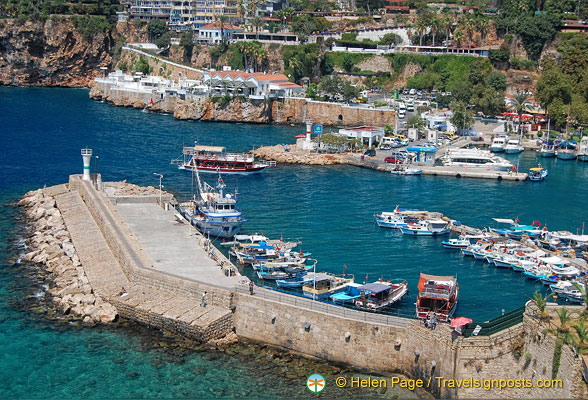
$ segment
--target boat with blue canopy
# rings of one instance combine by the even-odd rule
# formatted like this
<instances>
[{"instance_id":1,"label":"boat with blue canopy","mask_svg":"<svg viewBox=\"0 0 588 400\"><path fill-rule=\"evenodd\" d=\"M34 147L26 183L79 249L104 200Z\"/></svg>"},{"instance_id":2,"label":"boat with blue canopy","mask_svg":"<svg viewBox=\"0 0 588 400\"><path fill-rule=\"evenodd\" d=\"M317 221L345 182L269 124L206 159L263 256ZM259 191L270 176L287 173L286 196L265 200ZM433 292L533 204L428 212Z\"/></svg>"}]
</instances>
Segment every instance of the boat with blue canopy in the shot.
<instances>
[{"instance_id":1,"label":"boat with blue canopy","mask_svg":"<svg viewBox=\"0 0 588 400\"><path fill-rule=\"evenodd\" d=\"M381 280L379 281L362 285L357 288L360 292L360 297L355 299L355 305L358 309L366 311L377 312L401 300L404 295L408 292L408 285L405 280L391 281L385 281Z\"/></svg>"}]
</instances>

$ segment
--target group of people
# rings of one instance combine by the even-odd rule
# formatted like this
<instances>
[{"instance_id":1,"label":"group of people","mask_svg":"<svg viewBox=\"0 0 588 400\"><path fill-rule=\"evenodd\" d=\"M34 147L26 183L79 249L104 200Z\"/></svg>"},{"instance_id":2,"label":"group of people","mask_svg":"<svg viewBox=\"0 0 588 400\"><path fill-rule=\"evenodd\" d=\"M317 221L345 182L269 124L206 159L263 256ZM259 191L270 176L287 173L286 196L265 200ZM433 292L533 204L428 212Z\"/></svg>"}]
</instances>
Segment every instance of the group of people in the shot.
<instances>
[{"instance_id":1,"label":"group of people","mask_svg":"<svg viewBox=\"0 0 588 400\"><path fill-rule=\"evenodd\" d=\"M430 329L433 330L435 329L438 321L437 322L437 318L436 313L434 313L431 311L430 310L425 321L425 327Z\"/></svg>"}]
</instances>

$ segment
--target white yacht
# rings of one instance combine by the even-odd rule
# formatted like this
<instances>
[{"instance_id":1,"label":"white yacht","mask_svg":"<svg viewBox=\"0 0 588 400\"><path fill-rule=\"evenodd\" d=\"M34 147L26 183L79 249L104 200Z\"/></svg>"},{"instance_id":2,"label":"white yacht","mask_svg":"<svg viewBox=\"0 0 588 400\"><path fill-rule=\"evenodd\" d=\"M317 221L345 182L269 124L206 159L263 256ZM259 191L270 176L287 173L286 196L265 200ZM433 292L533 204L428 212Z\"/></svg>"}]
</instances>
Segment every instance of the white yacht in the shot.
<instances>
[{"instance_id":1,"label":"white yacht","mask_svg":"<svg viewBox=\"0 0 588 400\"><path fill-rule=\"evenodd\" d=\"M506 143L507 145L507 140L508 138L504 136L497 136L493 141L489 149L493 152L501 152L505 151Z\"/></svg>"},{"instance_id":2,"label":"white yacht","mask_svg":"<svg viewBox=\"0 0 588 400\"><path fill-rule=\"evenodd\" d=\"M588 161L588 136L586 136L581 139L577 155L578 160L584 162Z\"/></svg>"},{"instance_id":3,"label":"white yacht","mask_svg":"<svg viewBox=\"0 0 588 400\"><path fill-rule=\"evenodd\" d=\"M500 171L508 171L513 168L513 164L501 157L495 155L488 151L476 149L448 149L442 160L443 166L455 166L467 168Z\"/></svg>"},{"instance_id":4,"label":"white yacht","mask_svg":"<svg viewBox=\"0 0 588 400\"><path fill-rule=\"evenodd\" d=\"M524 147L522 146L521 141L520 139L509 139L508 142L505 147L504 150L507 154L518 154L524 151Z\"/></svg>"}]
</instances>

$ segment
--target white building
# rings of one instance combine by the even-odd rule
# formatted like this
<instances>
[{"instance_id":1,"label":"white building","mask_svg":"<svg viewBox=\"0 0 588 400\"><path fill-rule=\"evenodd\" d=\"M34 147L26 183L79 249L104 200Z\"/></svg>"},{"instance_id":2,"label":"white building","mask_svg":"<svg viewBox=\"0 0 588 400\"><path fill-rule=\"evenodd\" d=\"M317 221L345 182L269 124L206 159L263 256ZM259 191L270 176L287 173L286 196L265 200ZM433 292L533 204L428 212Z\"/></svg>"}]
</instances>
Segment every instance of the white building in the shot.
<instances>
[{"instance_id":1,"label":"white building","mask_svg":"<svg viewBox=\"0 0 588 400\"><path fill-rule=\"evenodd\" d=\"M221 23L219 22L209 24L205 25L197 29L197 36L195 37L196 41L200 43L215 44L220 44L223 40L223 35L226 42L230 41L235 33L243 32L243 28L226 23L223 24L221 30Z\"/></svg>"},{"instance_id":2,"label":"white building","mask_svg":"<svg viewBox=\"0 0 588 400\"><path fill-rule=\"evenodd\" d=\"M361 126L353 128L340 129L338 133L334 133L339 136L343 136L349 139L357 139L370 147L379 142L384 136L385 132L383 127L367 126Z\"/></svg>"},{"instance_id":3,"label":"white building","mask_svg":"<svg viewBox=\"0 0 588 400\"><path fill-rule=\"evenodd\" d=\"M237 71L213 71L202 74L202 83L209 86L211 95L243 95L253 99L279 98L284 97L291 97L301 93L302 87L294 83L290 82L284 74L248 73Z\"/></svg>"}]
</instances>

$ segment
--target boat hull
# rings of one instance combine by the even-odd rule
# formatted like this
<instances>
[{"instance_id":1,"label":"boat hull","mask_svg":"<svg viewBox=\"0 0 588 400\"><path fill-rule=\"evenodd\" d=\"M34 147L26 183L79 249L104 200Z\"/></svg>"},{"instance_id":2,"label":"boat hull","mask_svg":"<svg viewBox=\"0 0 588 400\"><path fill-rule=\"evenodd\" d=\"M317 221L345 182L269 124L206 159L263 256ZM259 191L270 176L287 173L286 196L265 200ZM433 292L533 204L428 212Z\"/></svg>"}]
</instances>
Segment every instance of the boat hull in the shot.
<instances>
[{"instance_id":1,"label":"boat hull","mask_svg":"<svg viewBox=\"0 0 588 400\"><path fill-rule=\"evenodd\" d=\"M403 222L391 222L383 220L377 219L376 220L376 221L379 227L394 229L399 229L407 226L407 224Z\"/></svg>"},{"instance_id":2,"label":"boat hull","mask_svg":"<svg viewBox=\"0 0 588 400\"><path fill-rule=\"evenodd\" d=\"M505 149L505 153L508 154L518 154L523 152L523 149Z\"/></svg>"},{"instance_id":3,"label":"boat hull","mask_svg":"<svg viewBox=\"0 0 588 400\"><path fill-rule=\"evenodd\" d=\"M577 161L588 162L588 154L578 154L577 159L579 160Z\"/></svg>"},{"instance_id":4,"label":"boat hull","mask_svg":"<svg viewBox=\"0 0 588 400\"><path fill-rule=\"evenodd\" d=\"M490 147L490 151L496 153L503 152L505 151L504 147L500 147L492 146Z\"/></svg>"},{"instance_id":5,"label":"boat hull","mask_svg":"<svg viewBox=\"0 0 588 400\"><path fill-rule=\"evenodd\" d=\"M265 166L259 166L261 167L243 168L227 168L199 167L195 169L200 173L213 173L217 174L219 173L223 174L246 175L250 175L260 173L267 167ZM182 170L195 170L194 166L188 165L180 165L178 168Z\"/></svg>"},{"instance_id":6,"label":"boat hull","mask_svg":"<svg viewBox=\"0 0 588 400\"><path fill-rule=\"evenodd\" d=\"M434 231L420 230L410 229L407 227L401 227L400 229L402 233L406 235L419 236L436 236L448 234L449 234L451 230L452 229L448 228L438 231Z\"/></svg>"},{"instance_id":7,"label":"boat hull","mask_svg":"<svg viewBox=\"0 0 588 400\"><path fill-rule=\"evenodd\" d=\"M556 155L554 151L541 151L540 154L541 157L546 158L552 158L556 156Z\"/></svg>"},{"instance_id":8,"label":"boat hull","mask_svg":"<svg viewBox=\"0 0 588 400\"><path fill-rule=\"evenodd\" d=\"M561 152L561 151L557 153L557 158L561 160L573 160L576 158L576 154L571 152Z\"/></svg>"}]
</instances>

